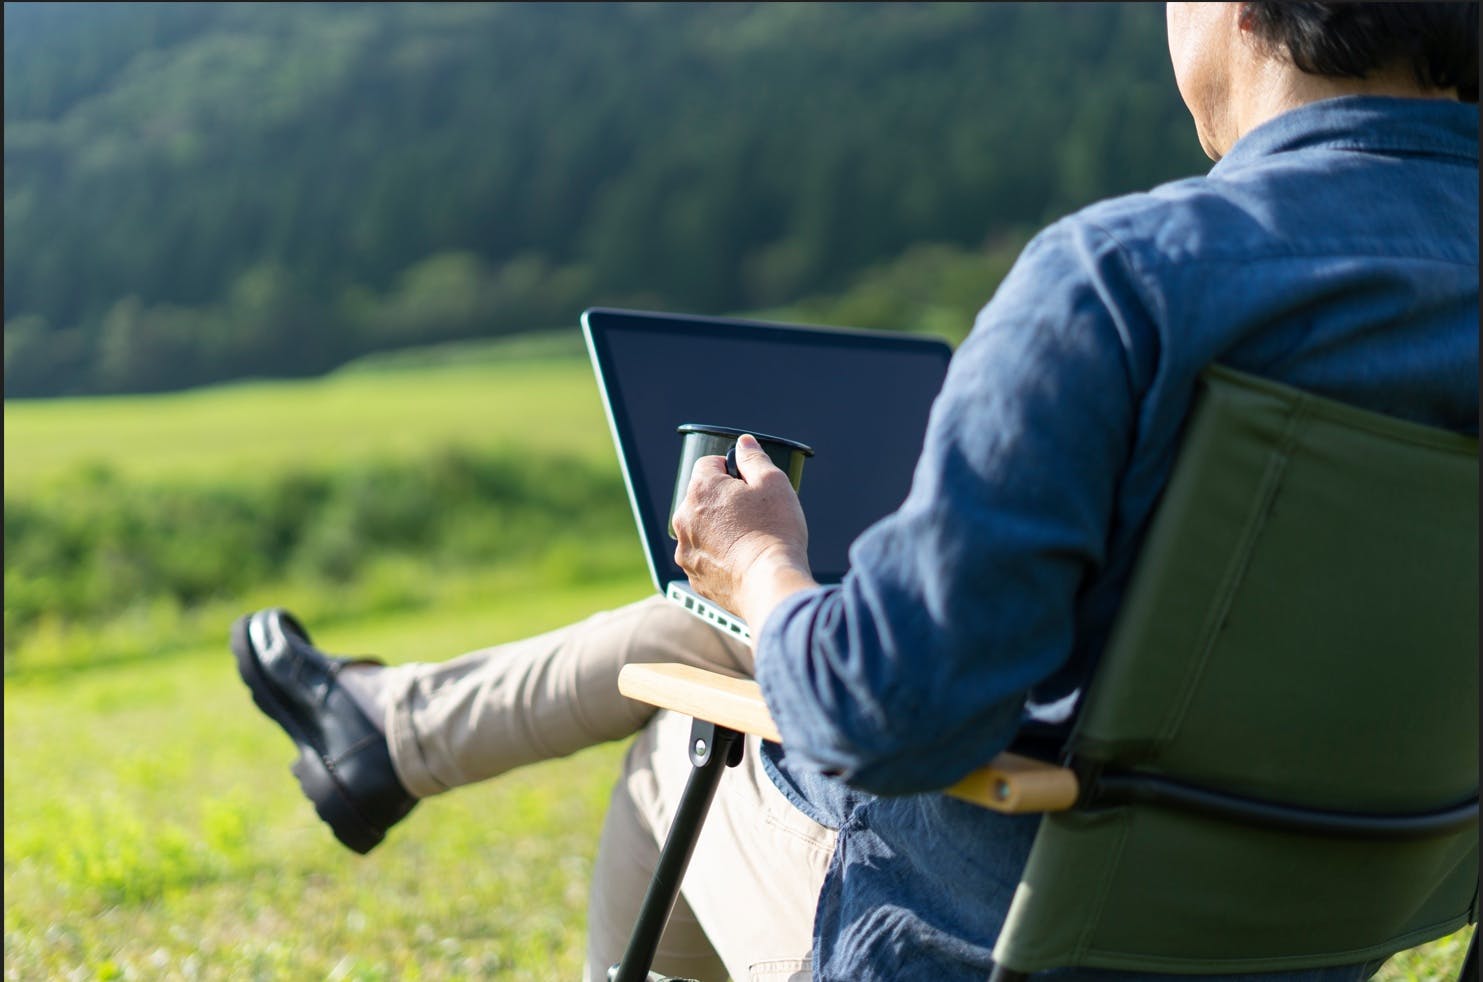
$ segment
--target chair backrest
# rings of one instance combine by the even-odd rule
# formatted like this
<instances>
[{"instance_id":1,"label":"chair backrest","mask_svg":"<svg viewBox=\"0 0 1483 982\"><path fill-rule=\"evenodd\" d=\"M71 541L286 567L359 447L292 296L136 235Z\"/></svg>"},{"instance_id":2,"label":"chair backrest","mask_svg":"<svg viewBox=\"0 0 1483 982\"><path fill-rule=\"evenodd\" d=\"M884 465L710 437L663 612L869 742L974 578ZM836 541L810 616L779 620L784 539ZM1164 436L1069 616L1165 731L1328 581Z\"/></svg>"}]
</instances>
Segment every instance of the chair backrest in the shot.
<instances>
[{"instance_id":1,"label":"chair backrest","mask_svg":"<svg viewBox=\"0 0 1483 982\"><path fill-rule=\"evenodd\" d=\"M1317 809L1386 814L1426 811L1477 798L1478 785L1478 441L1368 412L1218 368L1207 372L1173 474L1152 524L1114 633L1096 673L1070 746L1079 769L1135 771L1237 795ZM1046 815L994 956L1001 965L1024 972L1073 965L1155 972L1260 972L1365 962L1448 933L1477 918L1477 827L1401 840L1277 831L1166 807L1127 805Z\"/></svg>"}]
</instances>

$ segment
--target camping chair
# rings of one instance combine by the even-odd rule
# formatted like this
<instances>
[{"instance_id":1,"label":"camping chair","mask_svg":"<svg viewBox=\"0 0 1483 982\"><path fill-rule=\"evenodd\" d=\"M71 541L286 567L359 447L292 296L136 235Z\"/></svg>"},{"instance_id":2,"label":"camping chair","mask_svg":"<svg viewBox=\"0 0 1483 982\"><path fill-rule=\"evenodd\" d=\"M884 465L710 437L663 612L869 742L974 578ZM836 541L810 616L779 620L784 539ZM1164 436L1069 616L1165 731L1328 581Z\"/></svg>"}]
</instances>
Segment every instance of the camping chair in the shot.
<instances>
[{"instance_id":1,"label":"camping chair","mask_svg":"<svg viewBox=\"0 0 1483 982\"><path fill-rule=\"evenodd\" d=\"M1476 439L1404 422L1218 368L1207 371L1174 470L1149 530L1123 606L1058 766L1005 753L946 792L1003 812L1046 812L995 949L996 982L1059 966L1199 974L1283 971L1377 960L1476 923L1478 898L1478 480ZM756 685L676 665L626 666L619 688L630 697L694 716L692 775L624 961L613 976L625 982L644 979L722 765L739 759L742 732L779 740ZM1476 978L1476 931L1462 975Z\"/></svg>"}]
</instances>

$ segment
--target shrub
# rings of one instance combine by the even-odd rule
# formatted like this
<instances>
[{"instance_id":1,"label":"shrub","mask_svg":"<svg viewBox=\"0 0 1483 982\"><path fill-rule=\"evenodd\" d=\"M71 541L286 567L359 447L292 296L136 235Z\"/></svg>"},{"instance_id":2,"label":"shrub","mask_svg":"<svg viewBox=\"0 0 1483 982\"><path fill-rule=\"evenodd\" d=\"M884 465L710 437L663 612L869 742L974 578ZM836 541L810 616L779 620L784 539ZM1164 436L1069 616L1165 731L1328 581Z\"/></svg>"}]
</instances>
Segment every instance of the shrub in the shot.
<instances>
[{"instance_id":1,"label":"shrub","mask_svg":"<svg viewBox=\"0 0 1483 982\"><path fill-rule=\"evenodd\" d=\"M609 542L618 537L627 546L630 522L617 476L575 460L439 449L413 460L371 462L323 472L288 472L251 483L153 486L123 482L104 469L77 471L38 494L5 504L5 650L8 671L15 655L37 631L102 624L133 611L192 610L290 577L298 584L343 588L364 584L372 597L394 606L414 595L405 567L420 563L428 571L530 564L567 579L583 577L581 555L590 550L597 565L611 568ZM548 563L542 557L553 548L559 559Z\"/></svg>"}]
</instances>

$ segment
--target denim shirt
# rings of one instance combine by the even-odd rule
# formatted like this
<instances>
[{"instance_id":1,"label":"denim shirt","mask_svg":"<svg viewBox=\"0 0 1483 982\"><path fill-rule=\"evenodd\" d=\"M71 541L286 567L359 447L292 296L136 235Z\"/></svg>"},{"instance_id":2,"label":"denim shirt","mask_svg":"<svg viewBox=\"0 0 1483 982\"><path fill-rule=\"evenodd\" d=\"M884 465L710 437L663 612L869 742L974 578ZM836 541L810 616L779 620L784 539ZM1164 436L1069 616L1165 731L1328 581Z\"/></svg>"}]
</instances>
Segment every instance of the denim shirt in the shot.
<instances>
[{"instance_id":1,"label":"denim shirt","mask_svg":"<svg viewBox=\"0 0 1483 982\"><path fill-rule=\"evenodd\" d=\"M1021 731L1026 704L1051 704L1080 690L1105 643L1148 519L1168 476L1198 374L1215 362L1395 416L1476 434L1478 421L1478 115L1476 106L1440 101L1354 97L1309 104L1275 118L1242 137L1208 175L1100 203L1051 225L1029 244L953 357L905 503L858 538L844 583L794 595L771 614L757 639L757 678L787 747L766 746L770 775L797 806L840 834L815 917L816 979L982 979L1039 819L1003 816L933 793L989 760Z\"/></svg>"}]
</instances>

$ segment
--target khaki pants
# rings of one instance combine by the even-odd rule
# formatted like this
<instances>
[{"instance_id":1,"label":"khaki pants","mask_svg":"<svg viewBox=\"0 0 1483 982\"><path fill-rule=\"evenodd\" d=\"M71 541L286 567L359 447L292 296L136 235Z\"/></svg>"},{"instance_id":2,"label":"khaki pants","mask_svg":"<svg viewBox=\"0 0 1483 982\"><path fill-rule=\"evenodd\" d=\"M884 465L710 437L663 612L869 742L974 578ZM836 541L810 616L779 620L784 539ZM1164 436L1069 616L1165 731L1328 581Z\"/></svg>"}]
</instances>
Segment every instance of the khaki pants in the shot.
<instances>
[{"instance_id":1,"label":"khaki pants","mask_svg":"<svg viewBox=\"0 0 1483 982\"><path fill-rule=\"evenodd\" d=\"M690 720L624 698L617 692L616 677L624 664L675 660L738 677L751 674L751 651L657 596L541 636L474 652L444 663L402 665L388 670L390 699L385 722L394 766L407 789L422 798L532 763L638 733L612 797L598 851L589 901L587 979L596 982L620 958L690 770L687 753ZM812 821L787 802L763 773L755 739L749 739L744 764L724 774L654 964L657 971L703 979L766 980L807 979L815 906L834 844L834 833Z\"/></svg>"}]
</instances>

